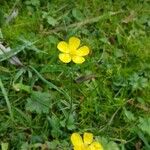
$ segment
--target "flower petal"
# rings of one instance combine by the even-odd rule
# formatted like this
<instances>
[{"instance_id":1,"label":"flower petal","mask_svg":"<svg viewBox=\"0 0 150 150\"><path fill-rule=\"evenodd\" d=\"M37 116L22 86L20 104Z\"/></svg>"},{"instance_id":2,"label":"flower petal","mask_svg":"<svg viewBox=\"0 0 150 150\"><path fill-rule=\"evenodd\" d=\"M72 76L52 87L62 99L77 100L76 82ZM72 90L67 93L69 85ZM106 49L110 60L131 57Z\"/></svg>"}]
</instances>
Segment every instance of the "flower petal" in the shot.
<instances>
[{"instance_id":1,"label":"flower petal","mask_svg":"<svg viewBox=\"0 0 150 150\"><path fill-rule=\"evenodd\" d=\"M87 46L84 46L80 47L80 48L76 50L76 55L80 56L84 56L88 55L90 51L88 47Z\"/></svg>"},{"instance_id":2,"label":"flower petal","mask_svg":"<svg viewBox=\"0 0 150 150\"><path fill-rule=\"evenodd\" d=\"M73 62L77 64L81 64L86 60L82 57L78 56L73 56L72 59Z\"/></svg>"},{"instance_id":3,"label":"flower petal","mask_svg":"<svg viewBox=\"0 0 150 150\"><path fill-rule=\"evenodd\" d=\"M76 146L75 145L74 150L87 150L87 147L84 145L80 146Z\"/></svg>"},{"instance_id":4,"label":"flower petal","mask_svg":"<svg viewBox=\"0 0 150 150\"><path fill-rule=\"evenodd\" d=\"M77 146L72 149L76 150L82 150L82 147L78 146Z\"/></svg>"},{"instance_id":5,"label":"flower petal","mask_svg":"<svg viewBox=\"0 0 150 150\"><path fill-rule=\"evenodd\" d=\"M89 150L104 150L102 145L98 142L94 142L89 146Z\"/></svg>"},{"instance_id":6,"label":"flower petal","mask_svg":"<svg viewBox=\"0 0 150 150\"><path fill-rule=\"evenodd\" d=\"M67 63L69 63L71 60L71 58L69 54L61 53L60 55L59 53L59 58L62 62Z\"/></svg>"},{"instance_id":7,"label":"flower petal","mask_svg":"<svg viewBox=\"0 0 150 150\"><path fill-rule=\"evenodd\" d=\"M80 43L80 39L79 39L75 37L71 37L69 40L69 45L70 51L75 50L79 47Z\"/></svg>"},{"instance_id":8,"label":"flower petal","mask_svg":"<svg viewBox=\"0 0 150 150\"><path fill-rule=\"evenodd\" d=\"M60 51L66 53L70 52L69 51L69 45L64 41L62 41L58 43L57 47L59 50Z\"/></svg>"},{"instance_id":9,"label":"flower petal","mask_svg":"<svg viewBox=\"0 0 150 150\"><path fill-rule=\"evenodd\" d=\"M83 145L83 141L81 136L77 133L73 133L71 136L71 141L73 145L75 148L78 147L82 147Z\"/></svg>"},{"instance_id":10,"label":"flower petal","mask_svg":"<svg viewBox=\"0 0 150 150\"><path fill-rule=\"evenodd\" d=\"M85 132L83 136L84 143L87 144L91 144L93 140L93 134L91 133L87 133Z\"/></svg>"}]
</instances>

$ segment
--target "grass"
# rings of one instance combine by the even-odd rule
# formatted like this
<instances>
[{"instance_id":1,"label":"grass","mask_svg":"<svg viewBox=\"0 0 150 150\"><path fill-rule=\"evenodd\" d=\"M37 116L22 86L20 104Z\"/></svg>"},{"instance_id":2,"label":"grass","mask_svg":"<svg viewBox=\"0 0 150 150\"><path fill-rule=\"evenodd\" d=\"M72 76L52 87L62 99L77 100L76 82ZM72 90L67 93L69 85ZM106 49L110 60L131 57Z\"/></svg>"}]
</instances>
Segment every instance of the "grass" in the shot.
<instances>
[{"instance_id":1,"label":"grass","mask_svg":"<svg viewBox=\"0 0 150 150\"><path fill-rule=\"evenodd\" d=\"M150 37L149 6L150 2L148 0L118 1L90 0L84 1L60 0L56 1L28 0L23 1L19 0L11 0L9 1L0 1L0 18L1 32L3 36L0 40L5 47L9 46L13 49L9 53L0 55L0 139L1 145L9 144L9 149L14 150L43 149L41 150L51 149L56 150L62 149L66 150L71 149L70 135L75 132L83 133L88 132L93 133L96 139L101 142L105 150L149 150L150 148L150 87L150 50ZM75 36L81 39L82 43L90 47L90 55L86 56L86 61L81 65L71 64L63 64L58 58L59 51L57 49L58 42L63 40L67 41L71 36ZM6 25L4 16L11 16L14 9L18 9L18 15ZM15 55L18 57L23 65L17 66L10 64L9 59Z\"/></svg>"}]
</instances>

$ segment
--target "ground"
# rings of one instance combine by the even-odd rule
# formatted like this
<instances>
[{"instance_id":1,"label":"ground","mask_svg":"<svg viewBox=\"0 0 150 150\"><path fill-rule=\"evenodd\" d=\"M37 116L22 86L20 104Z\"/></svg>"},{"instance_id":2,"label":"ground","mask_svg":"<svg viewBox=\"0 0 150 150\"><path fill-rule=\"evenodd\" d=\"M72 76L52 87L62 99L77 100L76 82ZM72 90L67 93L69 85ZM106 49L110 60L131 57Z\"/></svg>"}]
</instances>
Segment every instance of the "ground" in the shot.
<instances>
[{"instance_id":1,"label":"ground","mask_svg":"<svg viewBox=\"0 0 150 150\"><path fill-rule=\"evenodd\" d=\"M26 150L31 149L35 150L39 149L66 150L72 149L72 145L70 139L71 134L77 132L81 134L88 132L93 133L95 140L102 144L105 150L150 150L150 143L150 63L150 0L127 0L123 1L117 0L56 0L11 0L9 1L0 1L0 43L6 48L10 47L11 51L7 52L0 51L0 139L2 150L7 150L7 146L12 150ZM56 47L60 41L68 41L70 37L78 37L81 41L81 46L85 45L89 47L90 51L89 55L85 56L85 62L81 64L76 64L72 62L67 64L60 61L58 56L60 52Z\"/></svg>"}]
</instances>

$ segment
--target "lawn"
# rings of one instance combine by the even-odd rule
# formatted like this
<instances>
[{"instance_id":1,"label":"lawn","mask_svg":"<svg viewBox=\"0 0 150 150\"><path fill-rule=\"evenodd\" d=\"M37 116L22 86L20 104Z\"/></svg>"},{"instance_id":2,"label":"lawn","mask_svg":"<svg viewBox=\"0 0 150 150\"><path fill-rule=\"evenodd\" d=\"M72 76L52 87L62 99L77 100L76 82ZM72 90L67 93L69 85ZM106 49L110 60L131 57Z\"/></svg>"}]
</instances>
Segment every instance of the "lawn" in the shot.
<instances>
[{"instance_id":1,"label":"lawn","mask_svg":"<svg viewBox=\"0 0 150 150\"><path fill-rule=\"evenodd\" d=\"M75 0L8 0L10 1L0 0L0 146L2 150L103 150L150 150L150 0ZM96 143L102 148L92 148L92 135ZM80 135L88 138L84 142L80 140ZM88 145L89 148L82 148L78 145Z\"/></svg>"}]
</instances>

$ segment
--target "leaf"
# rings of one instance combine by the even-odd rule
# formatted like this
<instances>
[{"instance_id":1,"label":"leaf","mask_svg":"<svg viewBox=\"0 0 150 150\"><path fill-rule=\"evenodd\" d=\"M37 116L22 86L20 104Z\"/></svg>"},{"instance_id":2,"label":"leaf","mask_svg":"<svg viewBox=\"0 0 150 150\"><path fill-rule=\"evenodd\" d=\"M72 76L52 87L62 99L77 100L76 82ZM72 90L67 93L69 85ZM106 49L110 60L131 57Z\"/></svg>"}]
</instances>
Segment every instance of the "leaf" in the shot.
<instances>
[{"instance_id":1,"label":"leaf","mask_svg":"<svg viewBox=\"0 0 150 150\"><path fill-rule=\"evenodd\" d=\"M129 83L132 87L133 91L136 90L141 90L146 87L148 86L148 82L147 78L139 76L139 75L135 73L132 75L131 76L129 79Z\"/></svg>"},{"instance_id":2,"label":"leaf","mask_svg":"<svg viewBox=\"0 0 150 150\"><path fill-rule=\"evenodd\" d=\"M39 6L40 4L40 0L27 0L29 1L25 1L26 5L28 5Z\"/></svg>"},{"instance_id":3,"label":"leaf","mask_svg":"<svg viewBox=\"0 0 150 150\"><path fill-rule=\"evenodd\" d=\"M13 118L13 110L12 112L11 104L8 97L8 93L6 91L6 89L5 89L2 81L0 77L0 88L2 92L2 93L4 96L8 109L11 119L13 120L14 116Z\"/></svg>"},{"instance_id":4,"label":"leaf","mask_svg":"<svg viewBox=\"0 0 150 150\"><path fill-rule=\"evenodd\" d=\"M40 0L31 0L31 4L34 6L39 6L40 4Z\"/></svg>"},{"instance_id":5,"label":"leaf","mask_svg":"<svg viewBox=\"0 0 150 150\"><path fill-rule=\"evenodd\" d=\"M125 107L123 108L124 112L125 115L129 121L134 121L135 119L134 114L130 111L128 111Z\"/></svg>"},{"instance_id":6,"label":"leaf","mask_svg":"<svg viewBox=\"0 0 150 150\"><path fill-rule=\"evenodd\" d=\"M54 36L50 35L48 38L48 39L50 43L50 44L54 44L58 43L58 38L57 38Z\"/></svg>"},{"instance_id":7,"label":"leaf","mask_svg":"<svg viewBox=\"0 0 150 150\"><path fill-rule=\"evenodd\" d=\"M105 150L120 150L118 146L115 142L111 141L110 142L107 138L103 137L97 137L97 140L103 145L104 149Z\"/></svg>"},{"instance_id":8,"label":"leaf","mask_svg":"<svg viewBox=\"0 0 150 150\"><path fill-rule=\"evenodd\" d=\"M50 16L48 16L47 19L47 21L50 25L55 26L57 24L57 20Z\"/></svg>"},{"instance_id":9,"label":"leaf","mask_svg":"<svg viewBox=\"0 0 150 150\"><path fill-rule=\"evenodd\" d=\"M0 62L8 59L14 56L18 53L22 51L26 48L32 46L35 42L31 43L26 43L17 47L18 48L12 49L10 50L12 51L8 51L8 52L1 55L0 56Z\"/></svg>"},{"instance_id":10,"label":"leaf","mask_svg":"<svg viewBox=\"0 0 150 150\"><path fill-rule=\"evenodd\" d=\"M139 131L138 133L137 133L139 137L143 142L145 144L146 148L145 150L149 150L150 148L149 141L148 143L148 138L145 137L143 133Z\"/></svg>"},{"instance_id":11,"label":"leaf","mask_svg":"<svg viewBox=\"0 0 150 150\"><path fill-rule=\"evenodd\" d=\"M100 39L101 42L105 44L110 44L109 40L105 37L104 37Z\"/></svg>"},{"instance_id":12,"label":"leaf","mask_svg":"<svg viewBox=\"0 0 150 150\"><path fill-rule=\"evenodd\" d=\"M106 147L108 147L105 149L110 150L119 150L119 148L117 144L115 142L111 141L110 141Z\"/></svg>"},{"instance_id":13,"label":"leaf","mask_svg":"<svg viewBox=\"0 0 150 150\"><path fill-rule=\"evenodd\" d=\"M58 140L54 140L50 142L48 141L46 141L46 144L50 150L51 148L52 150L57 149L57 146L60 145L59 141Z\"/></svg>"},{"instance_id":14,"label":"leaf","mask_svg":"<svg viewBox=\"0 0 150 150\"><path fill-rule=\"evenodd\" d=\"M25 72L26 74L26 70L23 68L21 68L16 74L14 77L13 83L17 81L20 77L22 77Z\"/></svg>"},{"instance_id":15,"label":"leaf","mask_svg":"<svg viewBox=\"0 0 150 150\"><path fill-rule=\"evenodd\" d=\"M16 91L20 91L21 90L25 91L29 93L31 92L31 87L21 83L17 83L13 85L13 87Z\"/></svg>"},{"instance_id":16,"label":"leaf","mask_svg":"<svg viewBox=\"0 0 150 150\"><path fill-rule=\"evenodd\" d=\"M7 143L3 143L2 141L1 145L1 149L4 150L8 150L8 148L9 144Z\"/></svg>"},{"instance_id":17,"label":"leaf","mask_svg":"<svg viewBox=\"0 0 150 150\"><path fill-rule=\"evenodd\" d=\"M26 47L26 49L35 51L35 52L47 54L47 53L39 49L33 44L32 43L32 42L24 38L19 38L19 41L23 42L24 45L30 45ZM38 42L38 41L37 39L34 43Z\"/></svg>"},{"instance_id":18,"label":"leaf","mask_svg":"<svg viewBox=\"0 0 150 150\"><path fill-rule=\"evenodd\" d=\"M62 131L60 129L60 122L61 122L58 117L57 118L54 114L51 118L49 117L48 116L48 120L52 129L51 131L51 135L56 138L57 137L59 137L62 133Z\"/></svg>"},{"instance_id":19,"label":"leaf","mask_svg":"<svg viewBox=\"0 0 150 150\"><path fill-rule=\"evenodd\" d=\"M21 62L18 57L14 56L13 56L9 59L8 60L9 62L14 65L19 66L23 66L23 64ZM7 48L0 43L0 55L5 54L6 54L6 53L11 51L11 49L12 48L8 47Z\"/></svg>"},{"instance_id":20,"label":"leaf","mask_svg":"<svg viewBox=\"0 0 150 150\"><path fill-rule=\"evenodd\" d=\"M29 146L27 142L25 144L24 142L21 146L21 150L28 150L29 148Z\"/></svg>"},{"instance_id":21,"label":"leaf","mask_svg":"<svg viewBox=\"0 0 150 150\"><path fill-rule=\"evenodd\" d=\"M73 17L79 21L83 20L84 18L84 17L80 10L75 8L72 10L72 13Z\"/></svg>"},{"instance_id":22,"label":"leaf","mask_svg":"<svg viewBox=\"0 0 150 150\"><path fill-rule=\"evenodd\" d=\"M68 119L67 122L67 126L68 130L72 130L76 128L75 126L75 122L74 118L72 114L70 114Z\"/></svg>"},{"instance_id":23,"label":"leaf","mask_svg":"<svg viewBox=\"0 0 150 150\"><path fill-rule=\"evenodd\" d=\"M114 52L114 56L118 58L123 56L123 53L121 49L115 49Z\"/></svg>"},{"instance_id":24,"label":"leaf","mask_svg":"<svg viewBox=\"0 0 150 150\"><path fill-rule=\"evenodd\" d=\"M26 110L33 112L36 112L38 114L47 113L45 114L49 113L50 106L51 102L51 98L49 97L51 97L49 93L43 92L44 93L37 91L39 92L35 91L31 93L31 97L27 99Z\"/></svg>"},{"instance_id":25,"label":"leaf","mask_svg":"<svg viewBox=\"0 0 150 150\"><path fill-rule=\"evenodd\" d=\"M139 124L138 127L144 132L148 134L150 137L150 117L148 118L141 118L140 116L139 120Z\"/></svg>"}]
</instances>

